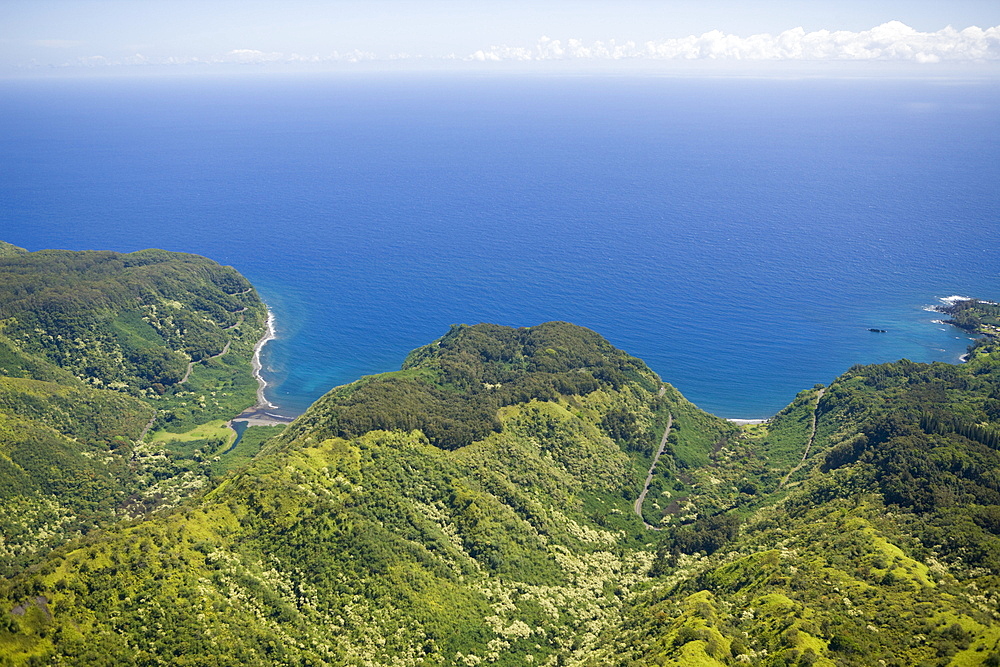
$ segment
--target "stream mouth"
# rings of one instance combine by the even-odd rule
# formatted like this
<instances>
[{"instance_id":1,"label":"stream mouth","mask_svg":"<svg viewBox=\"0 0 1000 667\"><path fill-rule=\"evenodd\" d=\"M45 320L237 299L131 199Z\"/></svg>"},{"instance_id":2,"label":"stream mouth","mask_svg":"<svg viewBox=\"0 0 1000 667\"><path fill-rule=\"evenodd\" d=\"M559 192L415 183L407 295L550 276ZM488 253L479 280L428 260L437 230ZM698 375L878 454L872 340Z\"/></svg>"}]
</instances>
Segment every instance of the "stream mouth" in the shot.
<instances>
[{"instance_id":1,"label":"stream mouth","mask_svg":"<svg viewBox=\"0 0 1000 667\"><path fill-rule=\"evenodd\" d=\"M230 422L231 428L236 432L237 436L228 448L220 454L221 456L229 453L239 444L245 432L249 426L249 422L244 420L239 421L234 421Z\"/></svg>"}]
</instances>

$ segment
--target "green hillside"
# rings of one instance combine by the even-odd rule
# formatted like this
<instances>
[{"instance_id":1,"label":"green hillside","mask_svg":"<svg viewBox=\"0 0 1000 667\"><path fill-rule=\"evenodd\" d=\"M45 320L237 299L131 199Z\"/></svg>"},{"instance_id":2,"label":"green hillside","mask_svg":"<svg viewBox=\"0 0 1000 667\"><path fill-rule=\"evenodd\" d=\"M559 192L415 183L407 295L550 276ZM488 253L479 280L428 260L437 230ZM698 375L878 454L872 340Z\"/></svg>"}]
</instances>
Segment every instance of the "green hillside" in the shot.
<instances>
[{"instance_id":1,"label":"green hillside","mask_svg":"<svg viewBox=\"0 0 1000 667\"><path fill-rule=\"evenodd\" d=\"M48 251L30 252L4 243L0 247L0 532L0 575L9 575L44 557L48 550L75 536L177 501L208 483L210 464L139 440L157 424L179 431L212 419L229 418L255 402L256 385L250 367L253 345L261 337L266 310L251 286L236 271L197 256L153 250L132 253Z\"/></svg>"},{"instance_id":2,"label":"green hillside","mask_svg":"<svg viewBox=\"0 0 1000 667\"><path fill-rule=\"evenodd\" d=\"M29 253L13 249L0 254L0 371L7 375L40 379L46 363L91 386L111 389L142 398L164 401L168 413L184 420L188 413L170 400L184 388L197 388L200 376L211 376L216 386L223 378L211 368L237 360L248 369L248 353L263 331L266 312L254 289L238 272L199 256L153 250L124 254L105 251L73 251L48 250ZM242 403L253 403L253 382L237 389Z\"/></svg>"},{"instance_id":3,"label":"green hillside","mask_svg":"<svg viewBox=\"0 0 1000 667\"><path fill-rule=\"evenodd\" d=\"M644 365L585 328L553 322L519 329L484 324L454 327L440 339L411 353L399 372L367 377L330 391L243 467L190 492L176 507L64 543L34 565L7 577L0 597L0 664L383 665L1000 665L1000 347L986 340L963 366L901 362L852 368L829 385L805 390L767 424L740 428L700 411ZM63 490L89 477L87 469L63 465L42 469L65 454L69 442L129 441L130 412L118 407L118 427L96 412L47 444L30 479ZM60 434L54 381L15 380L20 393L34 392L46 423L22 409L13 417ZM115 490L85 487L73 495L77 515ZM40 506L35 512L56 524L63 515Z\"/></svg>"}]
</instances>

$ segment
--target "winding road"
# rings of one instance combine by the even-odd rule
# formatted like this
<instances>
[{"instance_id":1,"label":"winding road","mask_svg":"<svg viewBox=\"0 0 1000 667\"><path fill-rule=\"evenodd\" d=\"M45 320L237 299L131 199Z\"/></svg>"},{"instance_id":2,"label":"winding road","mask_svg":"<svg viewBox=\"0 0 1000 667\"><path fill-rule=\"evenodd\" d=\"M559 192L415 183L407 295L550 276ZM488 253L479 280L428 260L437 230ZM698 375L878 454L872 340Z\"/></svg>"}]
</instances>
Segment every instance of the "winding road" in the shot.
<instances>
[{"instance_id":1,"label":"winding road","mask_svg":"<svg viewBox=\"0 0 1000 667\"><path fill-rule=\"evenodd\" d=\"M221 352L217 354L195 361L189 362L185 373L181 380L176 383L177 385L184 384L189 378L195 364L204 361L221 357L229 353L232 340L226 342ZM244 322L244 314L248 307L244 307L232 312L239 314L238 321L233 325L224 328L223 330L229 330L235 328ZM155 414L138 437L135 442L142 442L153 426L156 420ZM235 296L248 293L254 289L251 287L243 291L228 295ZM232 429L231 421L228 426Z\"/></svg>"},{"instance_id":2,"label":"winding road","mask_svg":"<svg viewBox=\"0 0 1000 667\"><path fill-rule=\"evenodd\" d=\"M672 414L668 412L668 421L662 436L659 448L655 455L648 472L642 492L636 500L634 506L634 513L642 519L642 507L650 486L657 463L666 446L672 425ZM662 528L647 524L643 518L643 523L647 529L654 530L662 530ZM665 389L661 389L661 397Z\"/></svg>"},{"instance_id":3,"label":"winding road","mask_svg":"<svg viewBox=\"0 0 1000 667\"><path fill-rule=\"evenodd\" d=\"M195 364L204 361L221 357L228 353L232 341L227 341L222 351L218 354L203 358L197 361L192 361L188 363L187 371L181 380L176 384L182 384L187 381Z\"/></svg>"}]
</instances>

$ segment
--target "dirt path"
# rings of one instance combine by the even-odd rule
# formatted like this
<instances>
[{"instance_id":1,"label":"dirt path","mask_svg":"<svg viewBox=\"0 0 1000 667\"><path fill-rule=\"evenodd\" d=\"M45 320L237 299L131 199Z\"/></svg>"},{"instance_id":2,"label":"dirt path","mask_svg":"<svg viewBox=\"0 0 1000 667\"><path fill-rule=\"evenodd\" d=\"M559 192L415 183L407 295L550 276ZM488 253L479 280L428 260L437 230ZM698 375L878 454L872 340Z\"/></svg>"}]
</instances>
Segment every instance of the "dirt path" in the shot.
<instances>
[{"instance_id":1,"label":"dirt path","mask_svg":"<svg viewBox=\"0 0 1000 667\"><path fill-rule=\"evenodd\" d=\"M655 455L647 476L642 492L636 500L634 506L634 513L642 519L642 507L650 486L657 463L666 446L669 435L672 425L672 414L668 413L668 421L661 440L659 448ZM662 530L662 529L647 523L643 518L643 522L646 528L652 530Z\"/></svg>"},{"instance_id":2,"label":"dirt path","mask_svg":"<svg viewBox=\"0 0 1000 667\"><path fill-rule=\"evenodd\" d=\"M245 317L244 313L248 309L245 307L233 312L239 315L237 322L229 326L224 328L223 330L231 330L237 328L245 321Z\"/></svg>"},{"instance_id":3,"label":"dirt path","mask_svg":"<svg viewBox=\"0 0 1000 667\"><path fill-rule=\"evenodd\" d=\"M186 372L182 379L176 384L183 384L188 380L193 368L195 364L204 361L221 357L228 353L232 341L227 341L223 349L220 353L201 359L196 362L195 361L189 362Z\"/></svg>"},{"instance_id":4,"label":"dirt path","mask_svg":"<svg viewBox=\"0 0 1000 667\"><path fill-rule=\"evenodd\" d=\"M218 358L224 356L229 352L231 341L227 341L224 347L220 353L207 357L196 362L193 361L188 363L187 369L182 379L177 384L179 385L185 383L189 378L195 364L205 360ZM136 442L142 442L156 420L156 416L154 416L146 426L136 440Z\"/></svg>"},{"instance_id":5,"label":"dirt path","mask_svg":"<svg viewBox=\"0 0 1000 667\"><path fill-rule=\"evenodd\" d=\"M788 472L779 484L778 488L783 488L793 474L803 467L808 456L815 439L817 424L817 414L819 402L825 393L826 387L818 390L811 418L810 434L800 462Z\"/></svg>"},{"instance_id":6,"label":"dirt path","mask_svg":"<svg viewBox=\"0 0 1000 667\"><path fill-rule=\"evenodd\" d=\"M135 442L142 442L155 423L157 416L157 412L150 420L136 439Z\"/></svg>"}]
</instances>

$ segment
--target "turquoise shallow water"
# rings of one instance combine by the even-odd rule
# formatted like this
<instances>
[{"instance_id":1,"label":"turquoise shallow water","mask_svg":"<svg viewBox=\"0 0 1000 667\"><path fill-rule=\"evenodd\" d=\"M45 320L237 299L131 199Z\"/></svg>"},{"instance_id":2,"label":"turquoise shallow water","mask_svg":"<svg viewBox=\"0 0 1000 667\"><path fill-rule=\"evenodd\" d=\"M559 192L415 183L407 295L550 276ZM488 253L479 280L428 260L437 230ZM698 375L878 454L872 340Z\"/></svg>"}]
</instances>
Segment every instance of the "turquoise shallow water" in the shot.
<instances>
[{"instance_id":1,"label":"turquoise shallow water","mask_svg":"<svg viewBox=\"0 0 1000 667\"><path fill-rule=\"evenodd\" d=\"M1000 298L1000 195L1000 90L993 84L909 81L494 77L388 76L350 77L53 81L4 82L0 105L0 238L22 246L130 250L151 247L198 253L235 266L257 285L277 316L278 339L264 348L270 399L294 414L334 385L399 366L408 351L443 334L451 323L490 321L522 327L557 318L588 326L647 363L698 405L722 416L751 418L772 415L802 389L830 380L854 364L898 359L956 361L969 342L955 330L936 325L924 307L952 293Z\"/></svg>"}]
</instances>

